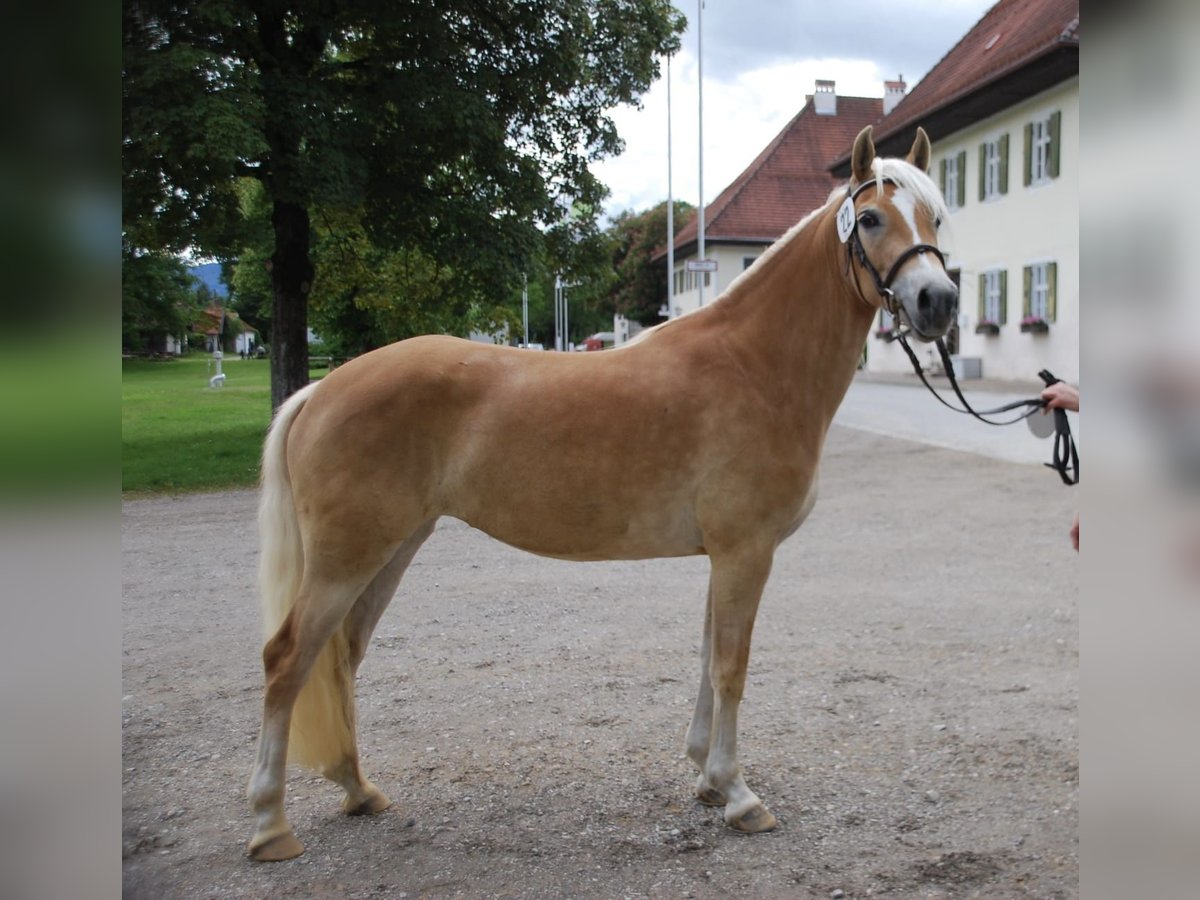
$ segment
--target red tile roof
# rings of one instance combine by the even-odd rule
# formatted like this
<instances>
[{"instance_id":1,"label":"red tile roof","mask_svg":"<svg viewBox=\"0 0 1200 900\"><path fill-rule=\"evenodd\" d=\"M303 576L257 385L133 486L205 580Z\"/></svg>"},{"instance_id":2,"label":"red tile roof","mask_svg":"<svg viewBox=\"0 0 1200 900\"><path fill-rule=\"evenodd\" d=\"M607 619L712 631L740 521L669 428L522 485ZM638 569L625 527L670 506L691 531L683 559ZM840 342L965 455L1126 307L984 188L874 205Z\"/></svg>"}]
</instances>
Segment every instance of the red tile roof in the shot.
<instances>
[{"instance_id":1,"label":"red tile roof","mask_svg":"<svg viewBox=\"0 0 1200 900\"><path fill-rule=\"evenodd\" d=\"M985 89L997 94L1005 90L997 83L1027 66L1063 50L1074 51L1076 74L1079 37L1079 0L1000 0L979 21L914 87L875 128L874 136L877 146L924 123L935 113L946 109ZM848 166L849 147L839 153L835 168ZM1054 71L1057 75L1069 74L1069 59L1057 64ZM947 119L945 128L962 127L963 121ZM976 113L985 114L988 108L979 102ZM930 131L931 138L943 136ZM1007 103L1015 102L1016 97L1009 97ZM905 140L911 140L911 134L904 134Z\"/></svg>"},{"instance_id":2,"label":"red tile roof","mask_svg":"<svg viewBox=\"0 0 1200 900\"><path fill-rule=\"evenodd\" d=\"M194 331L209 335L218 335L221 331L224 316L224 312L219 306L210 306L197 313L193 326Z\"/></svg>"},{"instance_id":3,"label":"red tile roof","mask_svg":"<svg viewBox=\"0 0 1200 900\"><path fill-rule=\"evenodd\" d=\"M858 132L867 125L878 121L882 115L882 99L838 96L836 116L815 114L812 98L745 170L706 207L706 241L737 241L770 242L776 240L808 213L822 205L838 182L827 169L838 153L848 153ZM698 220L694 220L676 234L675 248L696 243L698 236ZM665 246L656 256L666 255Z\"/></svg>"}]
</instances>

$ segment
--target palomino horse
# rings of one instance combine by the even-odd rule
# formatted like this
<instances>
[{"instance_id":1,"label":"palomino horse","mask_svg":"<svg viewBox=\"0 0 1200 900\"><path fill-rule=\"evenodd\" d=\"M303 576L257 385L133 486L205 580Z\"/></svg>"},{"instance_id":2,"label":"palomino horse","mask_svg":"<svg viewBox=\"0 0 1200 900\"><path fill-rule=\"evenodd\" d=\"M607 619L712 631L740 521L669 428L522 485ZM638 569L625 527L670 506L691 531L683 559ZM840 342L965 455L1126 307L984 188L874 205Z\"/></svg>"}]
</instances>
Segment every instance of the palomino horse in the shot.
<instances>
[{"instance_id":1,"label":"palomino horse","mask_svg":"<svg viewBox=\"0 0 1200 900\"><path fill-rule=\"evenodd\" d=\"M777 545L798 528L814 504L817 468L828 426L853 377L874 313L885 303L924 340L943 335L954 319L958 295L933 246L945 206L928 175L929 141L921 130L906 160L877 159L869 127L854 142L851 184L794 227L708 307L659 326L620 350L586 354L537 353L438 336L416 337L361 356L292 396L279 410L265 444L260 512L262 602L266 627L264 720L248 794L258 821L248 852L256 860L280 860L303 852L283 812L287 755L341 785L347 814L378 813L391 803L359 770L353 681L375 627L414 555L441 516L454 516L506 543L545 556L574 560L635 559L707 554L711 561L698 696L685 751L698 768L697 799L724 808L724 822L742 832L770 831L777 820L745 783L737 759L737 723L756 612ZM580 408L606 423L601 431L577 425Z\"/></svg>"}]
</instances>

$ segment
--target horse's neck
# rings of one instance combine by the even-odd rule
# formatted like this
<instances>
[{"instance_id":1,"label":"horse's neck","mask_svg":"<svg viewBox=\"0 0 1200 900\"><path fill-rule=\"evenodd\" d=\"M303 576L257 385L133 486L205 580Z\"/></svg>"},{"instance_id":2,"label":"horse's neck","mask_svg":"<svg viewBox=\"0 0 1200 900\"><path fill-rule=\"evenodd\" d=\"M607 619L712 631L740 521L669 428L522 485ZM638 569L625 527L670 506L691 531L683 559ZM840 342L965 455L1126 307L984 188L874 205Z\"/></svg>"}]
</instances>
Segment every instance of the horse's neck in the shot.
<instances>
[{"instance_id":1,"label":"horse's neck","mask_svg":"<svg viewBox=\"0 0 1200 900\"><path fill-rule=\"evenodd\" d=\"M730 345L744 360L753 360L762 377L776 382L785 403L802 394L817 402L825 419L831 419L854 375L874 311L853 290L845 269L844 246L837 241L829 208L792 235L729 297L725 320Z\"/></svg>"}]
</instances>

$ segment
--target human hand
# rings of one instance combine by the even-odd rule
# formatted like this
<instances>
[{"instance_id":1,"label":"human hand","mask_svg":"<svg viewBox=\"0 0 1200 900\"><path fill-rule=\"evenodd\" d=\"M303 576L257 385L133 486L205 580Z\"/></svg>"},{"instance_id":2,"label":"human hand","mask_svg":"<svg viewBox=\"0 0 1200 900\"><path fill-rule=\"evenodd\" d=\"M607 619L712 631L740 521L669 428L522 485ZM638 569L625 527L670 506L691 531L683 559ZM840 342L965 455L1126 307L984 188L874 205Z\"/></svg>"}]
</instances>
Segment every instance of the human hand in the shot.
<instances>
[{"instance_id":1,"label":"human hand","mask_svg":"<svg viewBox=\"0 0 1200 900\"><path fill-rule=\"evenodd\" d=\"M1060 381L1045 388L1041 394L1041 399L1046 403L1043 413L1059 408L1079 412L1079 393L1078 389L1066 383Z\"/></svg>"}]
</instances>

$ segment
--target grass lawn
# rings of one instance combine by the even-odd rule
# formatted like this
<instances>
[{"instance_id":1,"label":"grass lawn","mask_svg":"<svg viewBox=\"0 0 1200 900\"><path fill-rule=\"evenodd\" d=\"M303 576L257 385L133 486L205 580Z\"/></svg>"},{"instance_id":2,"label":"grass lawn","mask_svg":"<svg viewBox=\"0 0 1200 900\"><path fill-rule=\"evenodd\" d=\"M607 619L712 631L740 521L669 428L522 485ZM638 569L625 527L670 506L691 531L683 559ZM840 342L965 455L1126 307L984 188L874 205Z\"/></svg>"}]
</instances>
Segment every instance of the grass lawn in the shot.
<instances>
[{"instance_id":1,"label":"grass lawn","mask_svg":"<svg viewBox=\"0 0 1200 900\"><path fill-rule=\"evenodd\" d=\"M222 361L227 378L220 390L207 387L213 364L208 356L194 356L166 361L124 360L122 370L122 490L128 492L177 492L253 486L257 481L262 441L270 419L269 361L265 360L243 360L235 356Z\"/></svg>"}]
</instances>

